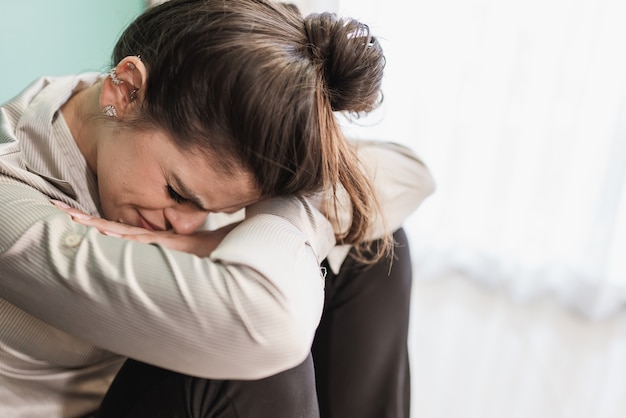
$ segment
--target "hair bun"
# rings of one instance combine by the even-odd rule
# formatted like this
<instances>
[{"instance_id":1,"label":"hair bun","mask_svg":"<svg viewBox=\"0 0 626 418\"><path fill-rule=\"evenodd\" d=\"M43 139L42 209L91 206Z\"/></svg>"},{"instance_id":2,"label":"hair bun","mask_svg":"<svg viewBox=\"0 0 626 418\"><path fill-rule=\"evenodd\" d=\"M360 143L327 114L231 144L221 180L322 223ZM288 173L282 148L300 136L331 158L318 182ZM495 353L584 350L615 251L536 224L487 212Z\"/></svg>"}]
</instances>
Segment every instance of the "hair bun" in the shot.
<instances>
[{"instance_id":1,"label":"hair bun","mask_svg":"<svg viewBox=\"0 0 626 418\"><path fill-rule=\"evenodd\" d=\"M385 62L382 48L376 38L370 34L368 26L354 19L346 18L339 18L333 13L321 13L308 15L304 20L309 46L309 50L313 60L319 63L328 92L333 111L368 112L378 105L382 96L380 90Z\"/></svg>"}]
</instances>

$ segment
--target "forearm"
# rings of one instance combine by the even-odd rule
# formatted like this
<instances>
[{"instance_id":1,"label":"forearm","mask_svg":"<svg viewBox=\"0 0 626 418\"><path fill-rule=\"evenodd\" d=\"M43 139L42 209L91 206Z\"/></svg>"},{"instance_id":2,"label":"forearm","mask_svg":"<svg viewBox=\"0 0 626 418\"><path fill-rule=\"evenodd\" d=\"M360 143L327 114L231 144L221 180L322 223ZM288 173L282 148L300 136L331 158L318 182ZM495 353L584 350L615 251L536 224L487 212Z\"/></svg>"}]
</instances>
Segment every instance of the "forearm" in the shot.
<instances>
[{"instance_id":1,"label":"forearm","mask_svg":"<svg viewBox=\"0 0 626 418\"><path fill-rule=\"evenodd\" d=\"M2 199L0 210L5 221L11 217L28 218L29 227L23 231L14 230L0 240L0 257L2 268L0 295L22 309L60 329L105 349L180 372L213 378L260 378L294 366L307 355L321 311L323 299L323 286L318 266L319 258L326 256L313 251L311 239L293 223L306 222L308 215L305 211L291 220L275 214L257 213L232 231L209 258L202 258L152 245L138 243L102 235L95 230L72 222L68 216L34 195L26 199L21 192L22 200ZM310 221L308 225L322 235L323 224L313 226ZM330 247L329 243L321 246L315 244L317 251ZM300 211L301 202L291 202Z\"/></svg>"}]
</instances>

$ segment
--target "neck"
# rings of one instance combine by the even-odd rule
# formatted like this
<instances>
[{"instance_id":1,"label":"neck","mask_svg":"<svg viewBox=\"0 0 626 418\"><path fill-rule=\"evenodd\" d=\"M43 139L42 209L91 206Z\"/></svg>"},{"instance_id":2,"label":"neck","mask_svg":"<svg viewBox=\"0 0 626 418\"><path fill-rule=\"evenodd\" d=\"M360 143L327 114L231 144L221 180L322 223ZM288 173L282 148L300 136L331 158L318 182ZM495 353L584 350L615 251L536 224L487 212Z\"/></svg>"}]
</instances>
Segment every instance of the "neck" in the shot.
<instances>
[{"instance_id":1,"label":"neck","mask_svg":"<svg viewBox=\"0 0 626 418\"><path fill-rule=\"evenodd\" d=\"M97 143L99 136L98 134L101 129L102 121L99 105L99 99L101 83L97 83L92 86L80 91L74 95L62 106L61 110L62 114L79 149L85 158L90 169L97 174Z\"/></svg>"}]
</instances>

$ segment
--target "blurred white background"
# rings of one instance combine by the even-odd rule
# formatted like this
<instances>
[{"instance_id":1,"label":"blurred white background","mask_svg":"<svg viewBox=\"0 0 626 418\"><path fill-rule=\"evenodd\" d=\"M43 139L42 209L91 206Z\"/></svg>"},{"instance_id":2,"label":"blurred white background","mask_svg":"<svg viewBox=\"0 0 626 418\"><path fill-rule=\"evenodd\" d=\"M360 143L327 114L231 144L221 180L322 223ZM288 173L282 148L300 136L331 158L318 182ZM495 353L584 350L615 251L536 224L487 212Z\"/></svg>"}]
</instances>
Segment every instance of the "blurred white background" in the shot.
<instances>
[{"instance_id":1,"label":"blurred white background","mask_svg":"<svg viewBox=\"0 0 626 418\"><path fill-rule=\"evenodd\" d=\"M626 213L626 4L621 0L443 0L432 1L312 0L299 3L306 12L326 9L363 20L382 41L387 59L383 106L369 117L346 126L348 132L361 137L396 141L410 146L431 167L438 189L407 222L414 253L415 279L411 337L413 380L413 418L562 417L616 418L626 416Z\"/></svg>"}]
</instances>

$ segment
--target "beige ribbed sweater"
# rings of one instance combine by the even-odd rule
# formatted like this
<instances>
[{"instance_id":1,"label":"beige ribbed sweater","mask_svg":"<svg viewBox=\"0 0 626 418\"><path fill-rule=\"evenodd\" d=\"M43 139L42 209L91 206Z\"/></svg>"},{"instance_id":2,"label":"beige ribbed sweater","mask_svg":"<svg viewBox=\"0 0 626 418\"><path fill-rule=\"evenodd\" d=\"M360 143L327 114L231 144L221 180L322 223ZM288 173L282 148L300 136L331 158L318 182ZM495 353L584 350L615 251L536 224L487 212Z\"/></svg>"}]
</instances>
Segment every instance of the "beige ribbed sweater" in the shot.
<instances>
[{"instance_id":1,"label":"beige ribbed sweater","mask_svg":"<svg viewBox=\"0 0 626 418\"><path fill-rule=\"evenodd\" d=\"M185 373L211 378L257 379L299 364L307 354L323 307L323 282L318 263L329 254L335 268L339 268L347 249L334 246L333 232L327 220L304 199L272 199L246 209L246 220L229 234L208 259L104 235L76 223L48 202L52 197L99 217L97 184L58 110L72 93L96 82L101 75L87 74L78 76L40 79L0 110L0 325L0 417L76 417L88 415L97 407L110 381L126 356ZM426 169L407 149L389 144L363 144L363 155L369 155L371 174L382 187L389 229L397 227L432 190L432 181ZM377 170L375 161L384 161Z\"/></svg>"}]
</instances>

